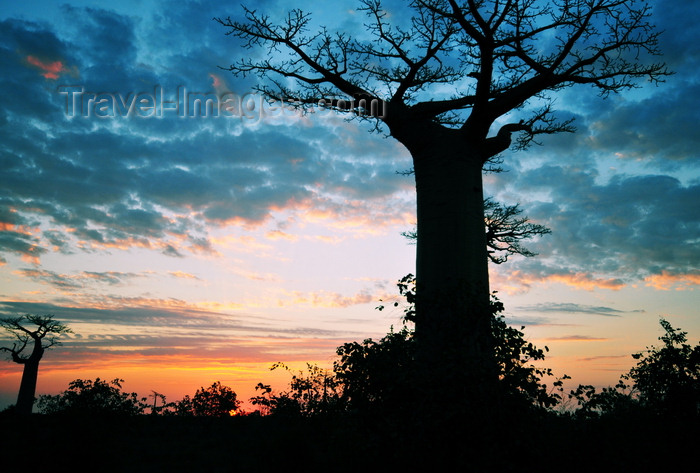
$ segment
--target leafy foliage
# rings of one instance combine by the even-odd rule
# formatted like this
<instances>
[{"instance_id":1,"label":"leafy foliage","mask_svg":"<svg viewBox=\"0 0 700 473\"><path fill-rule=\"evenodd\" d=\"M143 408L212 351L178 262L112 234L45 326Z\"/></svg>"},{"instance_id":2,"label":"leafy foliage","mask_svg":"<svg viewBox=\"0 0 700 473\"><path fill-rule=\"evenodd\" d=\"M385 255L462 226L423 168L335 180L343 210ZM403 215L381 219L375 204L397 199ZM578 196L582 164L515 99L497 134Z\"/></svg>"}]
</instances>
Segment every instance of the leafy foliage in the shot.
<instances>
[{"instance_id":1,"label":"leafy foliage","mask_svg":"<svg viewBox=\"0 0 700 473\"><path fill-rule=\"evenodd\" d=\"M333 364L333 374L308 363L308 373L300 371L293 375L289 390L275 395L270 386L260 382L256 388L261 394L251 399L253 404L261 407L265 413L309 416L317 414L356 410L367 412L390 411L395 409L410 408L416 405L416 345L413 330L405 326L399 331L392 331L378 341L369 338L361 342L345 343L337 348L338 359ZM496 343L495 354L499 368L500 387L504 396L527 404L548 408L559 403L562 383L568 376L555 380L551 388L542 382L543 378L553 376L551 369L538 367L535 363L544 360L546 347L543 351L525 340L524 333L509 326L501 314L504 306L494 295L491 306L493 312L492 329ZM398 282L399 293L405 300L403 307L405 325L412 322L415 316L415 277L409 273ZM270 369L290 369L282 363L276 363ZM376 309L385 310L383 304ZM394 308L402 303L394 302Z\"/></svg>"},{"instance_id":2,"label":"leafy foliage","mask_svg":"<svg viewBox=\"0 0 700 473\"><path fill-rule=\"evenodd\" d=\"M360 402L385 404L388 398L394 403L410 389L415 353L414 332L405 327L399 332L391 332L378 342L368 339L361 344L356 342L346 344L338 348L340 359L336 364L336 373L343 382L346 390L346 396L355 403ZM524 332L508 326L502 313L505 307L494 294L491 301L492 318L491 324L501 392L507 396L546 408L553 407L561 400L561 387L567 375L555 380L550 388L541 381L545 378L553 376L552 369L539 367L535 362L543 361L548 348L540 349L524 339ZM401 295L405 297L407 303L404 307L404 321L411 321L415 313L415 278L410 274L400 280L398 287ZM395 301L394 306L400 305Z\"/></svg>"},{"instance_id":3,"label":"leafy foliage","mask_svg":"<svg viewBox=\"0 0 700 473\"><path fill-rule=\"evenodd\" d=\"M683 332L679 329L674 329L668 321L661 319L660 324L666 333L658 339L665 344L659 348L655 347L647 348L646 352L642 352L632 355L639 363L629 371L628 378L634 382L634 386L639 392L640 401L646 406L661 413L684 414L697 414L700 407L700 343L693 348L687 343L687 332Z\"/></svg>"},{"instance_id":4,"label":"leafy foliage","mask_svg":"<svg viewBox=\"0 0 700 473\"><path fill-rule=\"evenodd\" d=\"M207 416L214 417L227 417L237 414L240 406L240 401L237 400L237 394L229 387L221 384L220 381L216 381L209 388L200 387L191 399L187 394L182 400L175 404L175 414L180 415Z\"/></svg>"},{"instance_id":5,"label":"leafy foliage","mask_svg":"<svg viewBox=\"0 0 700 473\"><path fill-rule=\"evenodd\" d=\"M118 378L108 382L96 377L95 381L78 379L70 382L67 390L57 395L43 395L39 397L38 406L40 412L46 414L95 415L130 416L144 413L146 397L139 399L136 393L127 393L122 391L123 380Z\"/></svg>"},{"instance_id":6,"label":"leafy foliage","mask_svg":"<svg viewBox=\"0 0 700 473\"><path fill-rule=\"evenodd\" d=\"M626 374L621 376L620 380L615 387L603 388L602 392L596 392L595 386L581 385L570 393L569 397L576 400L579 408L576 415L584 417L595 417L603 415L617 414L635 409L641 409L661 415L688 416L697 416L700 412L700 343L693 348L687 342L687 333L672 327L668 321L661 319L660 324L666 333L658 339L664 343L662 347L647 347L646 351L631 355L639 363Z\"/></svg>"},{"instance_id":7,"label":"leafy foliage","mask_svg":"<svg viewBox=\"0 0 700 473\"><path fill-rule=\"evenodd\" d=\"M360 343L356 342L347 343L337 348L338 359L334 364L334 372L339 382L343 387L343 400L352 408L368 410L376 408L387 409L398 408L410 400L411 387L415 356L415 347L412 331L404 327L401 331L389 333L378 341L367 339Z\"/></svg>"},{"instance_id":8,"label":"leafy foliage","mask_svg":"<svg viewBox=\"0 0 700 473\"><path fill-rule=\"evenodd\" d=\"M492 329L495 342L495 355L499 368L499 376L502 392L526 401L531 404L547 408L553 407L561 401L561 388L565 379L570 379L567 374L554 381L551 388L542 382L543 378L554 376L551 368L540 367L532 362L544 361L548 346L541 350L524 338L523 326L518 330L508 325L502 315L496 315L503 310L502 304L495 297L492 306L496 312L492 320Z\"/></svg>"},{"instance_id":9,"label":"leafy foliage","mask_svg":"<svg viewBox=\"0 0 700 473\"><path fill-rule=\"evenodd\" d=\"M597 392L596 388L591 385L580 385L574 390L570 391L569 398L577 401L579 408L575 413L575 416L581 418L596 418L604 414L614 413L619 415L634 412L638 410L639 406L635 390L624 382L624 375L614 387L609 387L603 388L601 392Z\"/></svg>"},{"instance_id":10,"label":"leafy foliage","mask_svg":"<svg viewBox=\"0 0 700 473\"><path fill-rule=\"evenodd\" d=\"M252 404L261 407L265 413L295 417L308 417L316 415L336 413L343 410L342 389L342 383L332 373L316 365L307 363L307 372L301 371L294 372L283 363L276 363L272 365L271 370L282 369L292 373L289 390L276 394L272 390L270 386L259 382L255 389L261 393L251 399Z\"/></svg>"}]
</instances>

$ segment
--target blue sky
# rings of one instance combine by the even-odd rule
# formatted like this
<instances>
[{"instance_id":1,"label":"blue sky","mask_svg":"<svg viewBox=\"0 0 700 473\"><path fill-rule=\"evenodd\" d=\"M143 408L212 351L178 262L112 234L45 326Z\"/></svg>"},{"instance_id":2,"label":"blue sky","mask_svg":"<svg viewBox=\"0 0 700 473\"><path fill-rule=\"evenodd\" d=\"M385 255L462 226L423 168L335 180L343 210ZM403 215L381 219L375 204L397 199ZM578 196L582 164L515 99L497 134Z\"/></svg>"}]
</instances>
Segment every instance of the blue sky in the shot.
<instances>
[{"instance_id":1,"label":"blue sky","mask_svg":"<svg viewBox=\"0 0 700 473\"><path fill-rule=\"evenodd\" d=\"M399 324L401 311L375 311L378 302L395 296L394 282L414 269L414 248L399 234L415 225L413 179L396 173L411 167L409 154L394 140L371 132L367 124L328 114L301 115L271 110L261 119L252 77L238 78L221 69L248 52L211 18L242 15L238 2L66 2L24 1L0 5L0 78L4 92L0 116L0 314L54 313L77 332L43 360L38 393L58 391L77 377L126 378L127 387L146 393L154 389L176 398L219 379L245 395L270 375L265 368L274 361L331 363L335 347L347 341L380 336ZM697 312L700 250L700 175L698 155L700 36L694 21L700 1L652 1L665 61L675 74L659 87L641 83L639 89L603 98L585 87L562 90L556 97L556 110L575 119L576 133L549 137L525 152L504 152L504 173L486 175L486 192L507 204L519 203L531 220L548 226L553 233L526 245L540 256L514 259L492 269L492 288L498 290L513 324L525 324L528 338L551 349L548 364L580 383L610 384L634 362L629 355L657 341L660 315L697 338L700 328ZM225 93L255 107L244 116L182 117L166 107L160 117L149 107L160 98L175 102L184 89L192 94ZM362 16L351 2L262 1L255 6L276 18L297 5L314 11L318 23L362 34ZM0 364L0 402L12 403L19 381L18 365ZM141 113L121 113L136 98L145 100ZM386 3L394 19L403 21L401 2ZM69 98L84 99L75 111Z\"/></svg>"}]
</instances>

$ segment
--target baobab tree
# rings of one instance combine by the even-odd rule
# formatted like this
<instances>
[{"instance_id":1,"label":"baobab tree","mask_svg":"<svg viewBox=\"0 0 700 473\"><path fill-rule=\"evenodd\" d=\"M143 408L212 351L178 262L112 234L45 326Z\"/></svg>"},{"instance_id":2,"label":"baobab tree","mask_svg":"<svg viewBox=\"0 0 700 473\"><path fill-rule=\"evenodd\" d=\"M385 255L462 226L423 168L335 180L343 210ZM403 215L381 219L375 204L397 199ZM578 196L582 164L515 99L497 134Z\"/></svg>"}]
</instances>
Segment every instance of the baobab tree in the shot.
<instances>
[{"instance_id":1,"label":"baobab tree","mask_svg":"<svg viewBox=\"0 0 700 473\"><path fill-rule=\"evenodd\" d=\"M64 333L72 333L71 329L64 324L53 319L53 315L29 315L0 319L0 327L11 333L16 340L11 347L0 347L0 351L5 351L9 353L13 362L23 365L23 372L16 404L16 410L19 415L30 415L34 403L39 364L46 350L60 343L58 336Z\"/></svg>"},{"instance_id":2,"label":"baobab tree","mask_svg":"<svg viewBox=\"0 0 700 473\"><path fill-rule=\"evenodd\" d=\"M605 95L634 87L643 79L658 84L668 73L664 64L656 61L659 34L650 21L651 6L643 0L422 0L391 3L403 12L396 16L378 0L361 0L359 8L367 17L365 28L355 31L311 30L311 15L295 8L277 22L264 14L244 7L245 19L215 18L231 35L240 39L245 47L258 50L225 68L238 75L256 74L263 80L257 90L269 98L307 111L321 106L371 121L407 148L413 159L417 197L416 300L416 336L419 358L424 362L433 384L457 374L455 367L481 391L494 383L496 373L490 329L489 286L482 175L485 164L511 147L511 135L517 133L516 148L524 148L543 134L573 131L570 121L558 119L553 108L554 93L569 86L592 86ZM411 12L410 20L392 25L392 18L406 18L406 10Z\"/></svg>"},{"instance_id":3,"label":"baobab tree","mask_svg":"<svg viewBox=\"0 0 700 473\"><path fill-rule=\"evenodd\" d=\"M532 257L538 255L522 245L521 241L535 237L550 234L551 230L543 225L530 222L527 216L521 216L523 211L518 204L506 205L496 201L490 197L485 199L484 204L487 252L490 263L501 264L507 261L511 255L521 255L527 257ZM402 232L403 236L413 242L417 241L417 231Z\"/></svg>"}]
</instances>

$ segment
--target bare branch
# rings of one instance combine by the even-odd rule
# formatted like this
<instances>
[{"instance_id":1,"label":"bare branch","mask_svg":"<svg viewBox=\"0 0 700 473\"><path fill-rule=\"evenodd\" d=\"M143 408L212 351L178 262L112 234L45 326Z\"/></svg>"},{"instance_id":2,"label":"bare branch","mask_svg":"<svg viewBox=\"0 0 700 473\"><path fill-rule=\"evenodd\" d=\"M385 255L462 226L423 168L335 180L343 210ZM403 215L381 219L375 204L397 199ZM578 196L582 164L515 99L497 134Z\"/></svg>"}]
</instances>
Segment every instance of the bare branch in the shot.
<instances>
[{"instance_id":1,"label":"bare branch","mask_svg":"<svg viewBox=\"0 0 700 473\"><path fill-rule=\"evenodd\" d=\"M61 344L57 336L63 333L72 333L72 330L66 325L53 319L53 315L34 315L28 314L26 315L17 317L0 319L0 327L12 334L19 340L19 347L17 343L13 344L12 348L6 347L0 347L0 350L9 352L14 362L25 364L31 355L22 355L30 340L40 347L42 351L56 345ZM34 329L30 328L33 325L37 327Z\"/></svg>"},{"instance_id":2,"label":"bare branch","mask_svg":"<svg viewBox=\"0 0 700 473\"><path fill-rule=\"evenodd\" d=\"M518 205L506 206L489 198L484 201L487 245L489 249L489 259L497 265L507 261L508 257L517 254L528 257L537 255L520 244L522 240L551 233L550 229L542 225L530 223L528 217L519 217L523 212Z\"/></svg>"},{"instance_id":3,"label":"bare branch","mask_svg":"<svg viewBox=\"0 0 700 473\"><path fill-rule=\"evenodd\" d=\"M419 0L410 1L411 21L401 25L393 24L379 0L360 0L360 11L367 15L370 40L360 40L346 33L331 33L324 28L309 34L310 15L299 10L291 10L281 22L274 23L265 15L244 7L245 21L215 18L217 22L228 29L227 34L241 39L245 48L261 48L266 52L257 59L241 59L224 69L240 75L256 74L268 84L257 89L271 99L285 101L306 110L321 105L341 112L382 121L392 120L391 110L407 115L404 120L432 121L447 128L461 128L472 144L497 151L505 141L487 137L491 126L501 117L535 99L552 100L544 95L576 84L590 84L605 94L638 86L641 79L660 83L669 73L663 63L649 63L646 58L658 56L658 34L650 22L650 7L640 0L559 0L553 3L534 0ZM528 146L536 135L573 130L569 122L553 122L551 106L545 103L542 110L536 110L522 122L530 128L518 138L518 147ZM362 100L380 105L386 115L376 116L355 105ZM451 96L443 91L446 84L455 86ZM443 88L435 95L431 89L439 84Z\"/></svg>"}]
</instances>

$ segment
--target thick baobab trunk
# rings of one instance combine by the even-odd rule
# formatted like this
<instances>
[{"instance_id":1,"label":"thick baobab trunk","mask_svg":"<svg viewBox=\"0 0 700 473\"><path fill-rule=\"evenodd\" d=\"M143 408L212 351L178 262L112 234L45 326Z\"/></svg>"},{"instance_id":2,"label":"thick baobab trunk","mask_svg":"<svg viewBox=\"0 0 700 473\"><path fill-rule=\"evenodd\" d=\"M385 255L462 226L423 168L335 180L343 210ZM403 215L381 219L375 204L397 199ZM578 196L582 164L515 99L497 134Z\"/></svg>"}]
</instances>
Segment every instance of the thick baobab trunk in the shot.
<instances>
[{"instance_id":1,"label":"thick baobab trunk","mask_svg":"<svg viewBox=\"0 0 700 473\"><path fill-rule=\"evenodd\" d=\"M429 382L464 394L468 392L479 397L479 392L486 394L495 379L496 374L490 321L488 265L483 207L482 160L470 153L462 140L443 138L413 154L417 196L417 249L416 272L417 289L416 310L416 337L419 361L429 375Z\"/></svg>"},{"instance_id":2,"label":"thick baobab trunk","mask_svg":"<svg viewBox=\"0 0 700 473\"><path fill-rule=\"evenodd\" d=\"M29 358L25 359L22 363L24 367L18 395L16 406L17 413L21 415L30 415L33 407L35 396L38 373L39 363L43 355L44 350L41 344L41 339L35 340L35 346L32 353Z\"/></svg>"},{"instance_id":3,"label":"thick baobab trunk","mask_svg":"<svg viewBox=\"0 0 700 473\"><path fill-rule=\"evenodd\" d=\"M39 360L34 361L28 360L24 365L23 373L16 405L17 413L21 415L30 415L32 411L35 396L36 386L38 374Z\"/></svg>"}]
</instances>

